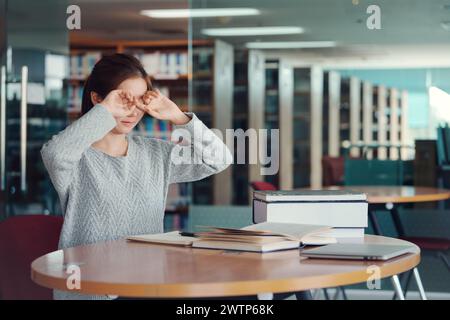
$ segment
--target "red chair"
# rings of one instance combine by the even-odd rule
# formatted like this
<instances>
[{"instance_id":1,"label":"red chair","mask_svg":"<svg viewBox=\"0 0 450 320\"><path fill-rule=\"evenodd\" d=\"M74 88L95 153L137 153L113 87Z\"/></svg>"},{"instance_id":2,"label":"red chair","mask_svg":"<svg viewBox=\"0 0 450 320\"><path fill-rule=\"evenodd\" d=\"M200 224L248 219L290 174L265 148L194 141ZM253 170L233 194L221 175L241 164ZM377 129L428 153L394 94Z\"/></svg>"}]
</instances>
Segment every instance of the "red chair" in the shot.
<instances>
[{"instance_id":1,"label":"red chair","mask_svg":"<svg viewBox=\"0 0 450 320\"><path fill-rule=\"evenodd\" d=\"M268 182L262 181L253 181L255 182L251 182L251 186L254 190L261 191L274 191L278 189L272 184Z\"/></svg>"},{"instance_id":2,"label":"red chair","mask_svg":"<svg viewBox=\"0 0 450 320\"><path fill-rule=\"evenodd\" d=\"M344 157L340 157L322 156L323 179L323 186L328 186L343 185L344 181Z\"/></svg>"},{"instance_id":3,"label":"red chair","mask_svg":"<svg viewBox=\"0 0 450 320\"><path fill-rule=\"evenodd\" d=\"M62 217L42 215L25 215L11 217L0 223L0 299L15 300L31 299L40 300L52 300L52 290L39 286L32 281L30 276L31 272L31 264L33 260L47 253L57 250L60 233L63 221Z\"/></svg>"}]
</instances>

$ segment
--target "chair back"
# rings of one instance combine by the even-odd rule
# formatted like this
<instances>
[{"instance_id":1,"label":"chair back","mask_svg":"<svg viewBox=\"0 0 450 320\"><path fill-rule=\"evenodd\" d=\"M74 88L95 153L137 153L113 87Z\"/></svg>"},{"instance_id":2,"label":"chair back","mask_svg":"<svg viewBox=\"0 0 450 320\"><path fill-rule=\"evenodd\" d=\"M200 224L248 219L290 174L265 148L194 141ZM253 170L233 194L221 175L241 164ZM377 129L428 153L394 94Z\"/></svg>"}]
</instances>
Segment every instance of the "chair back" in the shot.
<instances>
[{"instance_id":1,"label":"chair back","mask_svg":"<svg viewBox=\"0 0 450 320\"><path fill-rule=\"evenodd\" d=\"M253 181L255 182L251 182L251 187L256 191L274 191L278 189L272 184L268 182L262 181Z\"/></svg>"},{"instance_id":2,"label":"chair back","mask_svg":"<svg viewBox=\"0 0 450 320\"><path fill-rule=\"evenodd\" d=\"M32 281L30 276L31 272L31 264L36 258L53 251L57 250L59 238L63 222L63 218L59 216L37 215L25 215L21 216L15 216L0 222L0 299L15 300L31 299L36 300L52 300L52 290L39 286Z\"/></svg>"}]
</instances>

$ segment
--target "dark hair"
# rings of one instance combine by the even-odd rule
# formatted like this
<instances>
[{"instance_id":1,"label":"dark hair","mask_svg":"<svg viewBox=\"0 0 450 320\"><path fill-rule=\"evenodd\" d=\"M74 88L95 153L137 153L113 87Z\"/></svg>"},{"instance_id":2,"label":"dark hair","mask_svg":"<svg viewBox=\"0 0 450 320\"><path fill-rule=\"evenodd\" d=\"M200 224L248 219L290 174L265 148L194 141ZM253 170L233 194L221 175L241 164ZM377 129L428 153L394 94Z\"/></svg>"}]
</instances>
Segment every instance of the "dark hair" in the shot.
<instances>
[{"instance_id":1,"label":"dark hair","mask_svg":"<svg viewBox=\"0 0 450 320\"><path fill-rule=\"evenodd\" d=\"M110 91L117 89L121 82L131 78L139 77L145 80L147 84L148 90L152 90L152 86L150 78L139 60L132 55L115 53L117 54L114 54L102 57L95 65L91 73L85 82L83 92L81 111L83 115L89 111L93 106L91 98L91 92L96 92L101 98L105 98Z\"/></svg>"}]
</instances>

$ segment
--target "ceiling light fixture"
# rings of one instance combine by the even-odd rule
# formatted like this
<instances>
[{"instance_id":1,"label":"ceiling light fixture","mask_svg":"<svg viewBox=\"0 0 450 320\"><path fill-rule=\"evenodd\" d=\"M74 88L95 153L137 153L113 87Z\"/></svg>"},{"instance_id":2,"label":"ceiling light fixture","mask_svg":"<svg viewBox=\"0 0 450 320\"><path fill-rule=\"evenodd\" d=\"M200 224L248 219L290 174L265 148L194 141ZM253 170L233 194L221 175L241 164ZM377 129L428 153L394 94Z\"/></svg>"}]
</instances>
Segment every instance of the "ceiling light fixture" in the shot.
<instances>
[{"instance_id":1,"label":"ceiling light fixture","mask_svg":"<svg viewBox=\"0 0 450 320\"><path fill-rule=\"evenodd\" d=\"M337 42L331 41L285 41L283 42L248 42L246 45L247 48L252 49L293 49L300 48L298 49L305 48L322 48L335 47Z\"/></svg>"},{"instance_id":2,"label":"ceiling light fixture","mask_svg":"<svg viewBox=\"0 0 450 320\"><path fill-rule=\"evenodd\" d=\"M222 28L211 28L203 29L202 32L204 35L213 36L246 36L269 35L296 34L304 33L304 29L300 27L290 26L276 26L272 27L256 27Z\"/></svg>"},{"instance_id":3,"label":"ceiling light fixture","mask_svg":"<svg viewBox=\"0 0 450 320\"><path fill-rule=\"evenodd\" d=\"M260 15L260 10L253 8L200 8L196 9L168 9L146 10L142 10L139 14L154 18L186 18L209 17L214 17L237 16L241 16Z\"/></svg>"}]
</instances>

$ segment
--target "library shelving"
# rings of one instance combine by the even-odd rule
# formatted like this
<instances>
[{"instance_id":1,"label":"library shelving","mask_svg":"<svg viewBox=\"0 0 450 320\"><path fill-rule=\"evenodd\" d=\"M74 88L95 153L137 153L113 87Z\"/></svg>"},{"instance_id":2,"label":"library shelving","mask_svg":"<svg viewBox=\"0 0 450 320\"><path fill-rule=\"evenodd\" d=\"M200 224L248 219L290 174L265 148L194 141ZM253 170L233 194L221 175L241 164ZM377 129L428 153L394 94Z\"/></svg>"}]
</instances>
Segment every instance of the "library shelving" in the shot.
<instances>
[{"instance_id":1,"label":"library shelving","mask_svg":"<svg viewBox=\"0 0 450 320\"><path fill-rule=\"evenodd\" d=\"M234 161L232 179L232 185L234 193L232 203L236 205L247 205L251 203L252 195L251 182L264 180L259 153L259 149L266 146L259 145L259 129L264 129L265 95L265 58L263 52L259 50L235 50L234 68L233 127L235 133L234 154ZM242 154L237 153L238 147L241 151L245 151L245 160ZM256 130L248 133L248 129ZM256 133L256 140L254 135ZM249 138L253 135L252 139Z\"/></svg>"},{"instance_id":2,"label":"library shelving","mask_svg":"<svg viewBox=\"0 0 450 320\"><path fill-rule=\"evenodd\" d=\"M265 93L266 84L265 69L265 56L263 52L259 50L249 50L247 55L248 61L248 110L249 114L248 119L249 128L253 128L257 130L264 128ZM249 148L249 159L255 160L248 166L249 182L262 180L262 167L258 153L261 145L257 146L255 141ZM250 187L249 189L248 196L250 202L252 198Z\"/></svg>"},{"instance_id":3,"label":"library shelving","mask_svg":"<svg viewBox=\"0 0 450 320\"><path fill-rule=\"evenodd\" d=\"M280 119L279 115L280 109L280 91L279 82L280 70L279 72L280 64L279 60L265 60L265 97L264 101L265 105L264 112L264 128L268 130L266 148L266 154L271 155L276 150L271 150L271 146L272 144L270 130L276 129L280 130ZM279 175L279 171L275 174L265 175L265 180L280 189Z\"/></svg>"},{"instance_id":4,"label":"library shelving","mask_svg":"<svg viewBox=\"0 0 450 320\"><path fill-rule=\"evenodd\" d=\"M359 143L361 139L361 82L358 78L354 77L350 77L350 105L349 103L350 111L350 130L350 142L353 146ZM350 148L350 156L356 157L360 156L360 148Z\"/></svg>"},{"instance_id":5,"label":"library shelving","mask_svg":"<svg viewBox=\"0 0 450 320\"><path fill-rule=\"evenodd\" d=\"M325 80L323 70L317 66L309 67L294 67L293 71L294 89L293 116L294 138L293 144L294 166L294 176L293 187L297 188L310 186L314 188L320 187L322 183L322 167L321 162L324 151L323 141L324 135L323 125L329 118L330 107L329 86L328 80ZM326 81L327 93L324 100L324 84ZM327 104L325 114L323 105L325 100ZM329 147L329 141L326 141L326 151ZM327 136L326 140L328 140L328 134L325 130Z\"/></svg>"},{"instance_id":6,"label":"library shelving","mask_svg":"<svg viewBox=\"0 0 450 320\"><path fill-rule=\"evenodd\" d=\"M233 124L233 110L234 58L233 46L223 41L216 40L207 44L193 47L192 56L192 110L210 128L218 129L222 134L224 141L226 141L226 130L232 128ZM193 183L192 186L193 203L200 204L222 204L224 205L232 203L232 165L220 173Z\"/></svg>"},{"instance_id":7,"label":"library shelving","mask_svg":"<svg viewBox=\"0 0 450 320\"><path fill-rule=\"evenodd\" d=\"M327 94L328 114L328 135L328 154L329 156L336 157L340 155L340 112L341 90L341 79L339 73L334 71L330 71L325 78L328 83L328 89L323 92ZM325 98L324 103L325 105Z\"/></svg>"},{"instance_id":8,"label":"library shelving","mask_svg":"<svg viewBox=\"0 0 450 320\"><path fill-rule=\"evenodd\" d=\"M370 82L364 81L362 87L362 113L361 117L362 121L362 131L361 135L363 143L368 145L373 143L374 139L374 129L377 129L373 125L374 109L374 105L373 101L374 101L373 87ZM373 158L373 150L367 150L367 156L368 160Z\"/></svg>"},{"instance_id":9,"label":"library shelving","mask_svg":"<svg viewBox=\"0 0 450 320\"><path fill-rule=\"evenodd\" d=\"M412 142L408 132L408 92L405 90L401 90L401 99L400 106L401 110L400 115L400 145L405 146L411 144L412 146ZM411 153L411 148L402 147L400 155L401 159L406 159L413 158L413 155Z\"/></svg>"},{"instance_id":10,"label":"library shelving","mask_svg":"<svg viewBox=\"0 0 450 320\"><path fill-rule=\"evenodd\" d=\"M350 78L342 78L340 87L341 91L340 97L339 116L339 130L340 144L344 141L350 141Z\"/></svg>"},{"instance_id":11,"label":"library shelving","mask_svg":"<svg viewBox=\"0 0 450 320\"><path fill-rule=\"evenodd\" d=\"M294 97L293 70L292 66L282 59L267 59L265 62L265 99L264 122L264 128L268 130L267 133L266 154L273 160L266 166L272 168L266 170L265 180L273 184L278 188L286 190L293 188L293 161L293 152L281 152L284 150L292 150L293 143L294 139L293 134L293 105ZM279 141L272 141L273 137ZM274 130L278 130L278 137L276 133ZM278 171L273 169L278 168Z\"/></svg>"},{"instance_id":12,"label":"library shelving","mask_svg":"<svg viewBox=\"0 0 450 320\"><path fill-rule=\"evenodd\" d=\"M311 153L310 131L311 129L311 111L310 107L311 101L310 91L311 93L310 68L294 68L294 115L293 119L294 135L294 143L293 147L294 159L294 188L306 187L310 185Z\"/></svg>"},{"instance_id":13,"label":"library shelving","mask_svg":"<svg viewBox=\"0 0 450 320\"><path fill-rule=\"evenodd\" d=\"M249 174L249 161L250 157L248 153L250 149L248 145L249 141L245 134L249 127L249 56L248 51L235 51L234 68L233 106L233 127L236 137L234 145L234 161L232 177L233 198L231 203L239 205L245 205L249 203L249 185L251 181ZM245 150L245 158L238 153ZM243 143L245 145L243 150Z\"/></svg>"},{"instance_id":14,"label":"library shelving","mask_svg":"<svg viewBox=\"0 0 450 320\"><path fill-rule=\"evenodd\" d=\"M383 160L387 159L387 150L385 146L383 146L387 144L388 140L387 123L388 123L387 114L387 88L383 85L379 85L377 88L377 129L378 127L377 136L377 142L381 145L378 149L378 159Z\"/></svg>"},{"instance_id":15,"label":"library shelving","mask_svg":"<svg viewBox=\"0 0 450 320\"><path fill-rule=\"evenodd\" d=\"M406 159L411 157L411 151L407 126L408 94L406 90L399 90L395 88L389 88L384 85L375 85L366 81L362 81L362 113L360 113L361 118L359 122L361 127L359 144L363 147L366 146L372 146L366 149L366 158L371 159L389 160Z\"/></svg>"},{"instance_id":16,"label":"library shelving","mask_svg":"<svg viewBox=\"0 0 450 320\"><path fill-rule=\"evenodd\" d=\"M368 159L405 159L411 157L411 149L408 145L410 141L407 128L408 94L406 90L400 90L361 80L355 77L342 77L335 71L325 72L324 85L323 121L328 124L328 128L323 129L323 134L328 134L328 147L323 146L323 153L332 156L340 155L339 149L346 140L350 146L350 155L354 157L364 156ZM338 111L335 110L335 105L338 105ZM327 139L324 137L325 144Z\"/></svg>"}]
</instances>

